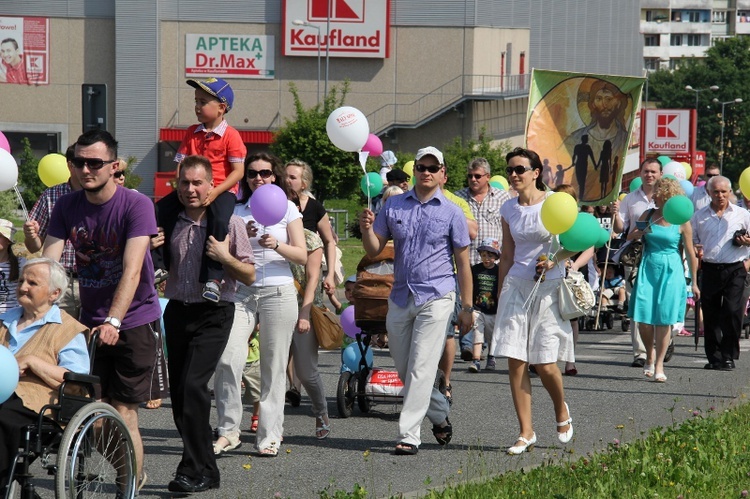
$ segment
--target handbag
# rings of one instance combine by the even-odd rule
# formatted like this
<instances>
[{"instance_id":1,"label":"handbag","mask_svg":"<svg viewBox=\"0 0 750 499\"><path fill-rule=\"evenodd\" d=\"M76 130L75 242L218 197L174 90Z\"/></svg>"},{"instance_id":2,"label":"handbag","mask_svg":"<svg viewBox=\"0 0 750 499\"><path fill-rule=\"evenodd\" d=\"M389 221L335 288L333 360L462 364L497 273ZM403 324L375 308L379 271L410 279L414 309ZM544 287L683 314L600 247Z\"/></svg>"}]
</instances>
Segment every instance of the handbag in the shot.
<instances>
[{"instance_id":1,"label":"handbag","mask_svg":"<svg viewBox=\"0 0 750 499\"><path fill-rule=\"evenodd\" d=\"M336 314L327 309L325 306L320 306L312 305L310 315L311 321L319 346L326 350L333 350L341 348L343 342L344 332Z\"/></svg>"},{"instance_id":2,"label":"handbag","mask_svg":"<svg viewBox=\"0 0 750 499\"><path fill-rule=\"evenodd\" d=\"M613 263L620 264L631 267L638 267L642 256L643 248L643 244L642 240L631 240L626 242L613 254L612 259Z\"/></svg>"},{"instance_id":3,"label":"handbag","mask_svg":"<svg viewBox=\"0 0 750 499\"><path fill-rule=\"evenodd\" d=\"M595 297L592 289L582 273L570 270L565 278L562 279L559 289L559 309L561 317L565 320L571 320L585 315L595 305Z\"/></svg>"}]
</instances>

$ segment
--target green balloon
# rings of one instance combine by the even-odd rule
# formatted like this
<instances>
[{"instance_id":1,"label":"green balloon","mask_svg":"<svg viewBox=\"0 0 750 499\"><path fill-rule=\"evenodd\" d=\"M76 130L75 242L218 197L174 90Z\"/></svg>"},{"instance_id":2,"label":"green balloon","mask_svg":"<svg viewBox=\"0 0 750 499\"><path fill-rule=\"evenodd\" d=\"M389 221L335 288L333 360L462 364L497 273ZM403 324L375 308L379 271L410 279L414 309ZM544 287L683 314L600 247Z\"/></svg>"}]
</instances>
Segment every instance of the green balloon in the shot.
<instances>
[{"instance_id":1,"label":"green balloon","mask_svg":"<svg viewBox=\"0 0 750 499\"><path fill-rule=\"evenodd\" d=\"M676 225L682 225L690 220L694 212L694 207L692 201L684 195L679 195L671 198L664 204L663 211L664 219L671 224Z\"/></svg>"},{"instance_id":2,"label":"green balloon","mask_svg":"<svg viewBox=\"0 0 750 499\"><path fill-rule=\"evenodd\" d=\"M377 196L381 191L383 187L383 183L382 178L379 173L375 172L369 172L365 177L364 175L360 183L361 188L363 193L367 196L369 190L369 196L372 197ZM369 181L369 187L368 184L368 179Z\"/></svg>"},{"instance_id":3,"label":"green balloon","mask_svg":"<svg viewBox=\"0 0 750 499\"><path fill-rule=\"evenodd\" d=\"M505 190L504 186L500 183L495 181L491 181L489 184L493 187L494 187L501 190Z\"/></svg>"},{"instance_id":4,"label":"green balloon","mask_svg":"<svg viewBox=\"0 0 750 499\"><path fill-rule=\"evenodd\" d=\"M601 232L599 236L599 238L595 245L596 249L603 247L609 242L610 238L610 232L603 228L601 228Z\"/></svg>"},{"instance_id":5,"label":"green balloon","mask_svg":"<svg viewBox=\"0 0 750 499\"><path fill-rule=\"evenodd\" d=\"M643 183L641 178L639 177L635 177L631 182L629 188L629 192L633 192L640 188L642 184Z\"/></svg>"},{"instance_id":6,"label":"green balloon","mask_svg":"<svg viewBox=\"0 0 750 499\"><path fill-rule=\"evenodd\" d=\"M660 156L656 159L661 163L662 167L672 161L673 160L669 157L665 156Z\"/></svg>"},{"instance_id":7,"label":"green balloon","mask_svg":"<svg viewBox=\"0 0 750 499\"><path fill-rule=\"evenodd\" d=\"M559 236L560 244L567 250L577 252L582 251L594 246L599 240L601 236L601 227L597 219L592 215L588 213L579 213L574 224L570 229Z\"/></svg>"}]
</instances>

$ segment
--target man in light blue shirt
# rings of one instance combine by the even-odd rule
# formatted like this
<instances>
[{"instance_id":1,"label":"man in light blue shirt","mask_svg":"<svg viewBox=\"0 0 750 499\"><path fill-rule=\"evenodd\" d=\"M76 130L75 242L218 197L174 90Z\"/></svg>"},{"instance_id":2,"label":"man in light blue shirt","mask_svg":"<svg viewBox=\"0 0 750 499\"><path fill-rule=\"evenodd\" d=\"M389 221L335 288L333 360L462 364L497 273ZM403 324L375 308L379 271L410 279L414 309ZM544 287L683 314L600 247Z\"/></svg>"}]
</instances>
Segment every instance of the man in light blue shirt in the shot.
<instances>
[{"instance_id":1,"label":"man in light blue shirt","mask_svg":"<svg viewBox=\"0 0 750 499\"><path fill-rule=\"evenodd\" d=\"M372 211L366 209L360 220L365 251L371 258L380 253L389 239L393 238L395 250L394 286L390 296L386 326L389 333L389 347L400 378L404 384L402 409L399 421L399 438L394 453L401 455L416 455L420 442L420 425L426 415L433 424L433 432L439 444L446 445L452 438L452 427L448 419L449 407L448 400L432 386L445 341L446 326L454 307L455 292L454 259L458 277L458 284L462 302L459 324L462 332L468 332L472 322L472 284L468 251L470 241L466 219L461 209L446 199L440 188L446 170L442 153L434 147L426 147L417 152L414 169L416 180L414 189L402 195L389 198L376 218Z\"/></svg>"}]
</instances>

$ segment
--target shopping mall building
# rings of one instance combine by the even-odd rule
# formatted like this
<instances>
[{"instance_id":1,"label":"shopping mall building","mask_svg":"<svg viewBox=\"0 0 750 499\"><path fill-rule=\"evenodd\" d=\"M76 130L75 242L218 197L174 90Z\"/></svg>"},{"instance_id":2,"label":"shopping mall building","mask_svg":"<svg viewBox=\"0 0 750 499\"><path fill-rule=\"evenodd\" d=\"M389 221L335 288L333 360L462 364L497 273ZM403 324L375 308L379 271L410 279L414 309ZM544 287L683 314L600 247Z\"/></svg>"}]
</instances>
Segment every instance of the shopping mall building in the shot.
<instances>
[{"instance_id":1,"label":"shopping mall building","mask_svg":"<svg viewBox=\"0 0 750 499\"><path fill-rule=\"evenodd\" d=\"M155 173L174 170L173 156L186 128L195 122L192 88L185 84L186 78L221 77L232 83L236 102L227 119L240 130L249 150L266 149L276 129L295 114L289 86L294 82L306 107L315 105L325 92L347 80L351 83L345 104L361 109L387 149L410 154L423 145L443 146L455 137L476 138L482 129L493 139L522 143L531 68L641 76L643 44L639 29L639 4L637 0L220 0L3 0L0 4L0 42L12 37L25 67L26 81L19 82L4 59L0 66L0 126L17 154L20 138L28 136L39 155L63 150L84 131L97 126L111 131L120 142L122 156L138 157L137 173L144 179L139 190L150 195L163 187L155 184ZM13 43L0 43L12 51Z\"/></svg>"}]
</instances>

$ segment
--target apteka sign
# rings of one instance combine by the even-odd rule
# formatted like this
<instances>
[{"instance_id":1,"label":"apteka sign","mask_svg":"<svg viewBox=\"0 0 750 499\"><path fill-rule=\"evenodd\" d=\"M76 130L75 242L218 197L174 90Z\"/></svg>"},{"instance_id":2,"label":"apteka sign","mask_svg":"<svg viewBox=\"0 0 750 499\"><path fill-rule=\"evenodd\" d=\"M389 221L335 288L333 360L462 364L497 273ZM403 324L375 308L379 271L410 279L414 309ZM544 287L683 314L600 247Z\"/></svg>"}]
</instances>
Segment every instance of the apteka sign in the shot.
<instances>
[{"instance_id":1,"label":"apteka sign","mask_svg":"<svg viewBox=\"0 0 750 499\"><path fill-rule=\"evenodd\" d=\"M186 34L186 77L192 77L196 76L203 77L212 76L216 77L273 79L275 74L274 63L274 36L236 35L208 34Z\"/></svg>"},{"instance_id":2,"label":"apteka sign","mask_svg":"<svg viewBox=\"0 0 750 499\"><path fill-rule=\"evenodd\" d=\"M317 57L319 52L323 55L327 54L332 57L377 58L387 58L389 43L389 0L284 0L282 27L283 25L282 53L286 56L300 56ZM295 25L293 21L302 21L308 25Z\"/></svg>"},{"instance_id":3,"label":"apteka sign","mask_svg":"<svg viewBox=\"0 0 750 499\"><path fill-rule=\"evenodd\" d=\"M690 153L690 109L645 109L645 154L651 154L655 153L672 156L676 153Z\"/></svg>"}]
</instances>

